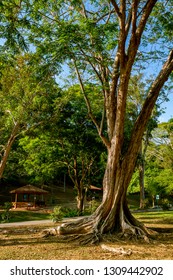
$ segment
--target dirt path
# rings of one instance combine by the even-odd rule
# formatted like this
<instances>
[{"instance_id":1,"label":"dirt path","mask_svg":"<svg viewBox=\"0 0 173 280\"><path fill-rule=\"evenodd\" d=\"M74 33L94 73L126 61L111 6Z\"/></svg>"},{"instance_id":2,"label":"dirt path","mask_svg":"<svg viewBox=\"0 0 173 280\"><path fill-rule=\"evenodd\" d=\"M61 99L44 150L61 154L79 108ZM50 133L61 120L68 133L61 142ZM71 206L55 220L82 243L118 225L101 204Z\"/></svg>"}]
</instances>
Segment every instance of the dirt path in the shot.
<instances>
[{"instance_id":1,"label":"dirt path","mask_svg":"<svg viewBox=\"0 0 173 280\"><path fill-rule=\"evenodd\" d=\"M22 226L35 225L50 224L52 225L54 223L50 220L33 220L35 221L30 221L18 222L6 223L2 223L0 224L0 228L15 227Z\"/></svg>"},{"instance_id":2,"label":"dirt path","mask_svg":"<svg viewBox=\"0 0 173 280\"><path fill-rule=\"evenodd\" d=\"M4 223L0 223L0 228L15 227L23 226L36 225L49 225L51 226L55 224L49 219L46 220L42 220L26 221L20 222ZM64 218L62 222L64 221L65 222L70 221L75 219L79 219L82 217L74 217L72 218Z\"/></svg>"}]
</instances>

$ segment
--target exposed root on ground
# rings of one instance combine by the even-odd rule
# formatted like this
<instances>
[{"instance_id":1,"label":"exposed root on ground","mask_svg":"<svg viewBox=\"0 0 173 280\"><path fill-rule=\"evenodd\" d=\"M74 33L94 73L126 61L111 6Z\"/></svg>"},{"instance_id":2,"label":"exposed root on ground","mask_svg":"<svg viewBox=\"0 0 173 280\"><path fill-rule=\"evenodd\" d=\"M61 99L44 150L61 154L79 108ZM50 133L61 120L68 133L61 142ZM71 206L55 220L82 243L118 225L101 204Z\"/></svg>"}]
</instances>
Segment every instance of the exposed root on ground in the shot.
<instances>
[{"instance_id":1,"label":"exposed root on ground","mask_svg":"<svg viewBox=\"0 0 173 280\"><path fill-rule=\"evenodd\" d=\"M44 237L54 236L58 235L56 228L50 228L48 229L44 229L41 233L41 237L46 238Z\"/></svg>"},{"instance_id":2,"label":"exposed root on ground","mask_svg":"<svg viewBox=\"0 0 173 280\"><path fill-rule=\"evenodd\" d=\"M126 224L127 225L124 225L122 233L120 233L121 238L124 238L130 240L132 239L137 240L141 239L148 243L149 243L149 239L150 239L152 233L151 233L149 229L148 229L143 225L142 224L139 226L134 226Z\"/></svg>"},{"instance_id":3,"label":"exposed root on ground","mask_svg":"<svg viewBox=\"0 0 173 280\"><path fill-rule=\"evenodd\" d=\"M102 236L98 234L94 233L88 233L86 234L79 234L68 236L68 239L73 242L77 242L76 241L81 245L93 244L96 245L100 243L102 239Z\"/></svg>"},{"instance_id":4,"label":"exposed root on ground","mask_svg":"<svg viewBox=\"0 0 173 280\"><path fill-rule=\"evenodd\" d=\"M104 245L106 244L101 244L101 247L103 250L111 252L117 255L121 255L125 256L125 255L129 256L133 253L131 249L125 250L125 249L121 247L119 248L115 248L110 246Z\"/></svg>"},{"instance_id":5,"label":"exposed root on ground","mask_svg":"<svg viewBox=\"0 0 173 280\"><path fill-rule=\"evenodd\" d=\"M70 222L64 223L54 228L45 229L42 233L42 237L55 236L65 236L66 239L72 241L76 241L81 244L83 245L88 244L97 244L101 242L102 240L106 238L107 234L100 230L98 221L93 219L90 217L84 217L72 222ZM157 233L147 228L142 224L138 222L138 225L132 225L128 223L123 223L122 227L118 230L112 232L112 236L113 236L120 240L141 240L148 243L150 242L150 238L154 233L154 235Z\"/></svg>"}]
</instances>

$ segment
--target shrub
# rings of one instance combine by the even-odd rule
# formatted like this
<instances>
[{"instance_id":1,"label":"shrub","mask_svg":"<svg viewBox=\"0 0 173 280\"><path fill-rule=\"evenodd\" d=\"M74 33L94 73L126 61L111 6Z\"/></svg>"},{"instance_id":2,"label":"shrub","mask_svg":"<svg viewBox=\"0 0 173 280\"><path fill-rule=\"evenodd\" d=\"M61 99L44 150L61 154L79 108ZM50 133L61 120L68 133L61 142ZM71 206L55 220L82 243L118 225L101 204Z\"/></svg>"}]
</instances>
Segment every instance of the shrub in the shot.
<instances>
[{"instance_id":1,"label":"shrub","mask_svg":"<svg viewBox=\"0 0 173 280\"><path fill-rule=\"evenodd\" d=\"M162 199L161 202L161 206L163 210L169 210L170 206L170 203L168 199L166 198L164 199Z\"/></svg>"},{"instance_id":2,"label":"shrub","mask_svg":"<svg viewBox=\"0 0 173 280\"><path fill-rule=\"evenodd\" d=\"M3 222L8 222L10 219L10 211L9 213L10 210L13 206L11 202L6 202L5 201L4 205L3 209L4 207L4 211L1 215L1 218Z\"/></svg>"},{"instance_id":3,"label":"shrub","mask_svg":"<svg viewBox=\"0 0 173 280\"><path fill-rule=\"evenodd\" d=\"M143 208L145 209L149 208L150 204L150 202L149 198L145 198L143 201Z\"/></svg>"},{"instance_id":4,"label":"shrub","mask_svg":"<svg viewBox=\"0 0 173 280\"><path fill-rule=\"evenodd\" d=\"M78 210L76 209L72 209L67 207L63 207L65 208L62 208L63 214L64 212L64 217L74 217L78 216Z\"/></svg>"},{"instance_id":5,"label":"shrub","mask_svg":"<svg viewBox=\"0 0 173 280\"><path fill-rule=\"evenodd\" d=\"M50 215L51 219L53 222L57 222L62 220L64 216L64 214L62 210L61 206L55 206L53 211Z\"/></svg>"},{"instance_id":6,"label":"shrub","mask_svg":"<svg viewBox=\"0 0 173 280\"><path fill-rule=\"evenodd\" d=\"M89 203L89 207L86 208L84 212L84 215L90 215L97 209L100 204L101 203L95 200L91 200Z\"/></svg>"},{"instance_id":7,"label":"shrub","mask_svg":"<svg viewBox=\"0 0 173 280\"><path fill-rule=\"evenodd\" d=\"M62 219L66 217L66 218L70 217L74 217L78 216L78 212L77 209L73 209L66 207L56 206L53 211L50 215L51 218L53 222L57 222L62 220Z\"/></svg>"}]
</instances>

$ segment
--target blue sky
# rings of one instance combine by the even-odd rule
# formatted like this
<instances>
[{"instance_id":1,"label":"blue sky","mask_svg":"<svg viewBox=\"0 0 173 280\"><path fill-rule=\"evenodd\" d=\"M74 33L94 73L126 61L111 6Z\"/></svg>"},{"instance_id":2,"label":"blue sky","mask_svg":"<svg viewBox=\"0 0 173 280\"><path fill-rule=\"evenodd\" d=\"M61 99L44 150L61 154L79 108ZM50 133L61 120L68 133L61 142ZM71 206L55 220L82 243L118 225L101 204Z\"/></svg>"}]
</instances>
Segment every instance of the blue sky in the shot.
<instances>
[{"instance_id":1,"label":"blue sky","mask_svg":"<svg viewBox=\"0 0 173 280\"><path fill-rule=\"evenodd\" d=\"M160 122L164 122L168 121L172 116L173 118L173 94L172 92L169 96L169 100L170 99L168 102L164 102L162 105L162 108L165 108L165 113L161 115L159 119L160 119Z\"/></svg>"}]
</instances>

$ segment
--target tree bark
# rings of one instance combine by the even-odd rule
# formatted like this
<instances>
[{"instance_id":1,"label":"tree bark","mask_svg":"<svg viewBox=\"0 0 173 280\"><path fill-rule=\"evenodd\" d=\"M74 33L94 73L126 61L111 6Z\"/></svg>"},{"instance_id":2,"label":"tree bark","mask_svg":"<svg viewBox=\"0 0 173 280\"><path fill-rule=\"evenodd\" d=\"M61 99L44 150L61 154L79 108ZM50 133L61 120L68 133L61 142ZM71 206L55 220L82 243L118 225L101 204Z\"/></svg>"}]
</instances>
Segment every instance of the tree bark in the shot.
<instances>
[{"instance_id":1,"label":"tree bark","mask_svg":"<svg viewBox=\"0 0 173 280\"><path fill-rule=\"evenodd\" d=\"M1 160L0 165L0 179L2 178L5 168L7 162L11 149L12 146L14 142L20 126L21 125L17 122L16 122L13 129L11 134L5 147L4 153Z\"/></svg>"},{"instance_id":2,"label":"tree bark","mask_svg":"<svg viewBox=\"0 0 173 280\"><path fill-rule=\"evenodd\" d=\"M79 216L83 214L84 209L85 193L85 189L81 186L76 190L78 191L77 200L77 206L78 214Z\"/></svg>"}]
</instances>

